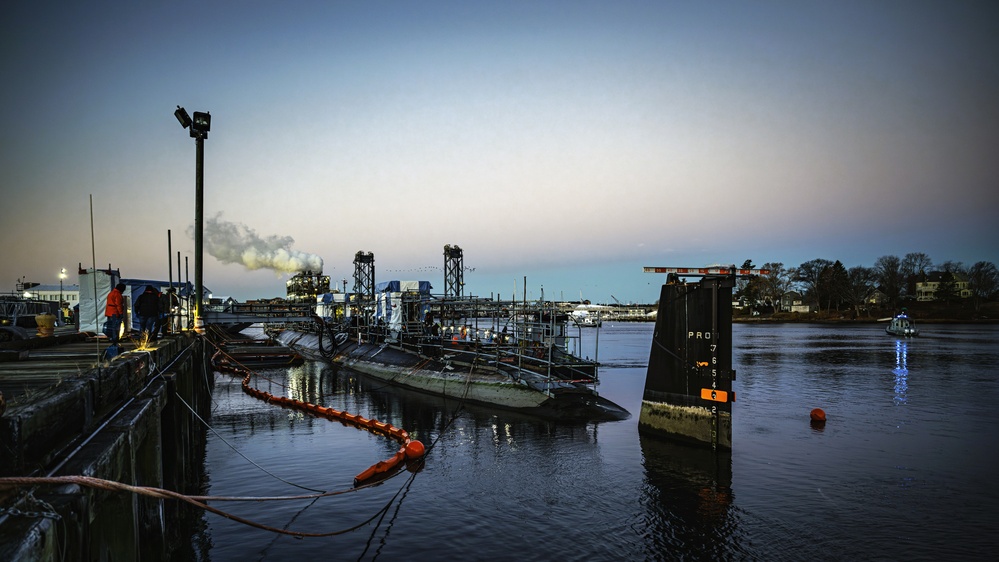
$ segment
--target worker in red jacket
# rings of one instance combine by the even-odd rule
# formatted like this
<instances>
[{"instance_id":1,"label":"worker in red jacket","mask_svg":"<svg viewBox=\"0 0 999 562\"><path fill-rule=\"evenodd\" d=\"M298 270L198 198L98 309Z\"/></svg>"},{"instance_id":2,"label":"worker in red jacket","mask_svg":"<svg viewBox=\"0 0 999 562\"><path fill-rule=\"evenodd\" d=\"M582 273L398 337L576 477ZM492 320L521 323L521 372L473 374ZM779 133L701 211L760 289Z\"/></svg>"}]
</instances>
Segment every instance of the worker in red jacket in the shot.
<instances>
[{"instance_id":1,"label":"worker in red jacket","mask_svg":"<svg viewBox=\"0 0 999 562\"><path fill-rule=\"evenodd\" d=\"M126 287L124 283L119 283L109 293L107 299L107 304L105 312L106 322L104 332L109 337L112 344L117 344L119 340L120 327L124 318L125 310L123 293Z\"/></svg>"}]
</instances>

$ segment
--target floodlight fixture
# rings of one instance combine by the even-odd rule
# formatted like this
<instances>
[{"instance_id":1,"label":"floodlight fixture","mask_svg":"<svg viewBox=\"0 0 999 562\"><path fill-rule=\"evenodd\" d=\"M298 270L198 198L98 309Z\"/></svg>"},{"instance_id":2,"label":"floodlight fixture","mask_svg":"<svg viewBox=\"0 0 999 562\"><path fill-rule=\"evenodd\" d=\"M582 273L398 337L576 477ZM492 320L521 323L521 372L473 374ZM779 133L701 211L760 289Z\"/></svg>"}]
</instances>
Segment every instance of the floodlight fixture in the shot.
<instances>
[{"instance_id":1,"label":"floodlight fixture","mask_svg":"<svg viewBox=\"0 0 999 562\"><path fill-rule=\"evenodd\" d=\"M206 138L209 131L210 131L211 117L209 112L194 112L193 116L192 135L196 131L202 134Z\"/></svg>"},{"instance_id":2,"label":"floodlight fixture","mask_svg":"<svg viewBox=\"0 0 999 562\"><path fill-rule=\"evenodd\" d=\"M183 128L187 129L192 125L192 121L190 116L184 108L178 105L177 110L173 113Z\"/></svg>"},{"instance_id":3,"label":"floodlight fixture","mask_svg":"<svg viewBox=\"0 0 999 562\"><path fill-rule=\"evenodd\" d=\"M201 316L203 301L203 209L204 143L210 130L211 117L209 112L194 112L193 120L184 108L178 105L174 115L184 128L189 129L190 137L196 139L196 159L195 220L194 229L195 251L195 297L194 322L196 329L202 322ZM179 255L178 257L178 274L179 272Z\"/></svg>"}]
</instances>

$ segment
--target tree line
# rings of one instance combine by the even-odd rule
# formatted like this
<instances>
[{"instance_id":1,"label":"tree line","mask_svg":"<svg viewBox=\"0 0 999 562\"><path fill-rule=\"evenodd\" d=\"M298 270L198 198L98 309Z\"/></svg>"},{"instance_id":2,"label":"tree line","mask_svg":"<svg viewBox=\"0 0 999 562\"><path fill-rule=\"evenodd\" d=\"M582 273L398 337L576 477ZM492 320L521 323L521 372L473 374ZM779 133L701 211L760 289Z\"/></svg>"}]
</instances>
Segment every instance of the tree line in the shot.
<instances>
[{"instance_id":1,"label":"tree line","mask_svg":"<svg viewBox=\"0 0 999 562\"><path fill-rule=\"evenodd\" d=\"M969 267L955 261L946 261L935 266L925 253L913 252L904 256L886 255L877 259L872 267L858 266L847 269L839 260L814 259L793 267L786 267L780 262L763 263L762 269L769 270L768 274L738 281L735 296L753 304L757 303L780 312L782 297L794 290L803 295L803 301L814 305L821 311L852 309L859 314L867 305L877 290L883 294L884 305L895 310L902 302L916 298L916 284L927 280L932 272L940 272L939 284L934 295L935 300L952 303L961 299L957 283L966 279L971 294L970 298L976 313L982 304L999 296L999 270L993 262L980 261ZM755 268L750 259L743 263L742 268Z\"/></svg>"}]
</instances>

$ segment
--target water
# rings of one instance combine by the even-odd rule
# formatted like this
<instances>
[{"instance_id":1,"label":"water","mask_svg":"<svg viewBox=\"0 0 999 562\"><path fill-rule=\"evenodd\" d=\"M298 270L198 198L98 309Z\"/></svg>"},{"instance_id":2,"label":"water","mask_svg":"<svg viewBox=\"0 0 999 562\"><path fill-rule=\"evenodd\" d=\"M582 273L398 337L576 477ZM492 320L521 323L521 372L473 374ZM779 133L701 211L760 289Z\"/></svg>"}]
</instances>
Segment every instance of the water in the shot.
<instances>
[{"instance_id":1,"label":"water","mask_svg":"<svg viewBox=\"0 0 999 562\"><path fill-rule=\"evenodd\" d=\"M294 531L341 534L318 538L294 538L248 527L213 514L204 515L189 556L203 560L283 560L293 558L343 560L656 560L689 559L789 560L810 559L991 559L999 545L999 487L996 482L999 387L999 326L919 325L923 335L907 342L885 335L881 325L735 325L734 364L736 371L732 454L722 455L639 436L637 425L653 326L649 324L605 324L600 331L601 393L634 413L629 421L597 423L559 423L469 406L453 417L458 404L339 374L321 363L265 372L254 382L259 388L391 422L432 448L422 472L404 472L380 485L331 497L279 502L213 502L214 506L262 524ZM307 494L255 467L232 448L287 482L319 490L350 490L353 476L397 451L397 443L342 424L267 405L243 394L235 377L219 374L206 465L208 494L240 497ZM829 417L824 427L812 427L808 412L819 406Z\"/></svg>"}]
</instances>

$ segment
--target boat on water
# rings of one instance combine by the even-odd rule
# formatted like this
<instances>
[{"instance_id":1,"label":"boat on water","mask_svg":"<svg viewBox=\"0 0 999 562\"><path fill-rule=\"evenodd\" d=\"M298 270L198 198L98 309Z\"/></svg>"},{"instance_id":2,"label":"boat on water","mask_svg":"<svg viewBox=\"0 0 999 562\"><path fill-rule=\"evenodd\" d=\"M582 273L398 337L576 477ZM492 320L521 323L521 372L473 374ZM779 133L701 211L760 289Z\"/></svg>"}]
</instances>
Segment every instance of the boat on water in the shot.
<instances>
[{"instance_id":1,"label":"boat on water","mask_svg":"<svg viewBox=\"0 0 999 562\"><path fill-rule=\"evenodd\" d=\"M598 315L582 314L584 315L577 314L573 314L569 317L576 326L585 327L602 327L602 321Z\"/></svg>"},{"instance_id":2,"label":"boat on water","mask_svg":"<svg viewBox=\"0 0 999 562\"><path fill-rule=\"evenodd\" d=\"M885 329L888 334L900 337L911 337L918 336L918 329L916 328L912 319L908 317L904 309L902 312L892 317Z\"/></svg>"},{"instance_id":3,"label":"boat on water","mask_svg":"<svg viewBox=\"0 0 999 562\"><path fill-rule=\"evenodd\" d=\"M429 281L389 281L376 284L373 300L353 294L328 294L320 296L315 321L267 328L271 336L281 343L367 377L410 389L474 403L562 419L601 421L628 419L630 412L599 395L598 390L598 361L578 356L570 347L581 342L569 332L570 316L546 301L504 301L472 297L431 296Z\"/></svg>"}]
</instances>

